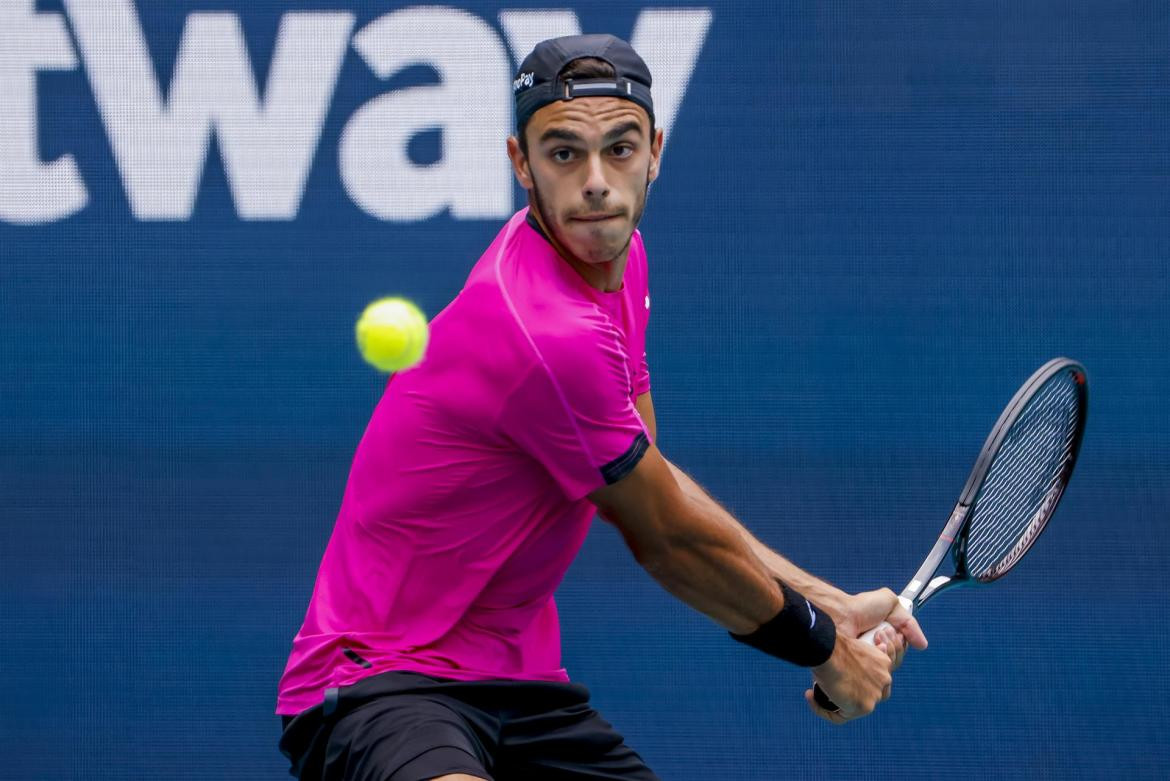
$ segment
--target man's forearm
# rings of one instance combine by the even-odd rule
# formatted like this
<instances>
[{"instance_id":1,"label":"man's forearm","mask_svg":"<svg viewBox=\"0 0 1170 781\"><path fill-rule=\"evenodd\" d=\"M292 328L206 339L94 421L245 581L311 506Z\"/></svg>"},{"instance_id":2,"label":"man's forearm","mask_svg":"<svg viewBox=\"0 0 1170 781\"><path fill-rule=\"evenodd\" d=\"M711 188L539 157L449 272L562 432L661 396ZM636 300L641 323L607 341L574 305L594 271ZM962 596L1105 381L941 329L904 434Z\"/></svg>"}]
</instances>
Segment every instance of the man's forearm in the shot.
<instances>
[{"instance_id":1,"label":"man's forearm","mask_svg":"<svg viewBox=\"0 0 1170 781\"><path fill-rule=\"evenodd\" d=\"M839 589L799 568L755 538L751 533L683 471L668 461L672 473L687 497L704 503L711 502L720 508L719 517L720 521L733 528L741 535L751 550L773 576L785 582L836 618L841 613L846 594Z\"/></svg>"},{"instance_id":2,"label":"man's forearm","mask_svg":"<svg viewBox=\"0 0 1170 781\"><path fill-rule=\"evenodd\" d=\"M677 537L658 557L639 560L643 567L668 592L730 631L739 634L749 634L774 617L783 605L783 594L768 567L753 554L741 535L712 515L718 509L714 502L695 503L687 514L674 517L672 527Z\"/></svg>"}]
</instances>

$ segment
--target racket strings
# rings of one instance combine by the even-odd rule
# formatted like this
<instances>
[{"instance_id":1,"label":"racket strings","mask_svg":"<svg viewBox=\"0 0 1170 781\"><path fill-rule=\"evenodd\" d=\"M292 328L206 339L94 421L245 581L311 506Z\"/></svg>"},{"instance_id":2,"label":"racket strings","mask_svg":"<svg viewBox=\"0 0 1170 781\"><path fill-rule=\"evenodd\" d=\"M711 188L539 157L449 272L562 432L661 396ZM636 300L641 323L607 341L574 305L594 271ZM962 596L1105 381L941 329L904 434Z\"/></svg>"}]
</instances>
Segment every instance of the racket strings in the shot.
<instances>
[{"instance_id":1,"label":"racket strings","mask_svg":"<svg viewBox=\"0 0 1170 781\"><path fill-rule=\"evenodd\" d=\"M989 540L987 550L995 551L984 556L980 564L980 569L976 570L981 580L993 580L1006 572L1027 551L1036 535L1044 528L1060 496L1065 482L1062 473L1062 467L1053 468L1051 479L1041 492L1038 506L1018 537L1011 533L1011 527L1005 527L999 530L999 534ZM1070 435L1061 454L1060 464L1069 463L1074 436ZM991 562L990 566L983 567L983 562Z\"/></svg>"},{"instance_id":2,"label":"racket strings","mask_svg":"<svg viewBox=\"0 0 1170 781\"><path fill-rule=\"evenodd\" d=\"M1064 485L1064 475L1074 456L1080 413L1078 391L1071 373L1065 372L1049 380L1032 399L1005 437L975 501L967 538L967 571L977 580L992 580L1006 572L1028 549L1049 518Z\"/></svg>"}]
</instances>

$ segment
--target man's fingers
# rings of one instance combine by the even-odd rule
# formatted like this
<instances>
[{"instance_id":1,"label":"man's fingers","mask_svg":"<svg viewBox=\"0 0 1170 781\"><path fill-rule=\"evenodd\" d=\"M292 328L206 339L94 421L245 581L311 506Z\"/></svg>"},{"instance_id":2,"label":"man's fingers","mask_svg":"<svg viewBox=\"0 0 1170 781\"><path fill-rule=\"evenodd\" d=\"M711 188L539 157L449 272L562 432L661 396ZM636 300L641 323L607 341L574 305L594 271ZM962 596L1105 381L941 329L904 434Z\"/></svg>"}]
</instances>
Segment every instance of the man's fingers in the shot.
<instances>
[{"instance_id":1,"label":"man's fingers","mask_svg":"<svg viewBox=\"0 0 1170 781\"><path fill-rule=\"evenodd\" d=\"M901 665L907 648L907 642L904 636L891 627L887 627L880 630L875 636L875 644L888 655L891 665L890 669L895 670Z\"/></svg>"},{"instance_id":2,"label":"man's fingers","mask_svg":"<svg viewBox=\"0 0 1170 781\"><path fill-rule=\"evenodd\" d=\"M928 642L916 619L899 603L886 619L909 643L913 647L920 651L927 648Z\"/></svg>"},{"instance_id":3,"label":"man's fingers","mask_svg":"<svg viewBox=\"0 0 1170 781\"><path fill-rule=\"evenodd\" d=\"M903 661L907 647L906 639L899 633L891 627L882 629L874 638L877 647L886 653L890 661L890 667L891 671L898 669Z\"/></svg>"}]
</instances>

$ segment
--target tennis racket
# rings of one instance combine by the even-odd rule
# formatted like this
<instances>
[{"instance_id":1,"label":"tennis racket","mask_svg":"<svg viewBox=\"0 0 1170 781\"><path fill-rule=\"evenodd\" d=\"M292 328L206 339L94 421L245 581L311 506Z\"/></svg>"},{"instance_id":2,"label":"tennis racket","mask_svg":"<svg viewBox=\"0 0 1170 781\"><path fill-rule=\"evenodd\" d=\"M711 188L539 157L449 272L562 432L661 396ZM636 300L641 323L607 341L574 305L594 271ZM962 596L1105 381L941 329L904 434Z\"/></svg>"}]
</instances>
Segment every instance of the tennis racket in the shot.
<instances>
[{"instance_id":1,"label":"tennis racket","mask_svg":"<svg viewBox=\"0 0 1170 781\"><path fill-rule=\"evenodd\" d=\"M1024 383L1005 408L986 441L958 501L934 547L898 599L911 614L940 592L958 586L992 583L1019 563L1046 527L1071 476L1081 444L1087 413L1087 382L1084 366L1068 358L1056 358L1043 365ZM815 702L828 711L839 710L818 686L814 686ZM885 622L860 637L871 643L877 631L890 625ZM950 572L938 573L948 559L951 565Z\"/></svg>"}]
</instances>

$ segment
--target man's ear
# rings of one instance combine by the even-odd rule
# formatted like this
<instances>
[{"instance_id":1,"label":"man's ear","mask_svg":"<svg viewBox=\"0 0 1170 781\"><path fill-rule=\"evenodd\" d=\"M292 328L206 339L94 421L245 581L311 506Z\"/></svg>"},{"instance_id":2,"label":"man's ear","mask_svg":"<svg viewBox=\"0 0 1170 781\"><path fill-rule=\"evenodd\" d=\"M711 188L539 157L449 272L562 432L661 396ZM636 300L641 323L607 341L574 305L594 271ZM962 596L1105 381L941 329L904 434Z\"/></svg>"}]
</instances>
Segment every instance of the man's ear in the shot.
<instances>
[{"instance_id":1,"label":"man's ear","mask_svg":"<svg viewBox=\"0 0 1170 781\"><path fill-rule=\"evenodd\" d=\"M519 141L516 136L509 136L506 143L508 155L512 165L515 177L522 188L526 190L533 190L533 183L528 158L520 148Z\"/></svg>"},{"instance_id":2,"label":"man's ear","mask_svg":"<svg viewBox=\"0 0 1170 781\"><path fill-rule=\"evenodd\" d=\"M653 131L653 140L651 146L651 158L648 171L648 181L652 182L657 178L659 171L664 140L664 131L660 128Z\"/></svg>"}]
</instances>

